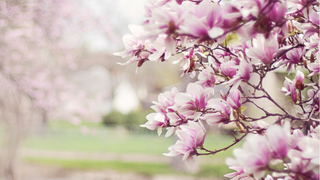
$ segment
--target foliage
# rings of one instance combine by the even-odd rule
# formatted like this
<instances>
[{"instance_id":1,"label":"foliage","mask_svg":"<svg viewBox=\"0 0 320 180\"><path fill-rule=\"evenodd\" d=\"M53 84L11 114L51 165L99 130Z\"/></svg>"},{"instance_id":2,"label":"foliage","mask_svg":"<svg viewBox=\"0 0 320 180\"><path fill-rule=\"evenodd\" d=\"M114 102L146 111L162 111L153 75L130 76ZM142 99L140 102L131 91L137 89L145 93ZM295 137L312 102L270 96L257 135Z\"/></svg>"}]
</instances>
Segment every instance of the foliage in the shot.
<instances>
[{"instance_id":1,"label":"foliage","mask_svg":"<svg viewBox=\"0 0 320 180\"><path fill-rule=\"evenodd\" d=\"M148 62L164 62L173 59L175 64L180 62L182 76L199 77L188 84L185 91L180 91L176 88L160 94L151 107L155 112L147 115L147 122L141 126L151 130L157 129L159 135L166 129L165 138L173 134L178 137L178 141L169 147L166 156L183 156L183 160L190 165L196 156L214 155L230 148L244 140L243 147L234 150L235 159L227 159L227 164L235 171L224 176L235 179L319 179L319 121L320 117L319 108L319 35L319 2L312 0L305 1L301 0L288 1L284 0L235 0L231 2L207 0L152 0L146 6L146 14L147 20L141 25L129 25L132 34L123 36L125 50L114 54L123 57L130 57L128 61L122 64L138 63L138 69ZM240 137L234 136L234 141L224 148L211 150L204 145L207 135L207 131L203 123L212 126L226 124L235 126ZM278 87L273 83L268 82L268 78L275 72L284 71L288 73L295 72L295 77L282 79L283 87ZM296 113L291 113L268 89L281 92L283 98L288 98L291 105ZM220 91L220 98L213 98L217 87L224 87L227 91ZM263 115L251 115L246 112L249 105L255 111ZM266 119L272 119L274 123L268 124ZM265 107L268 102L274 109ZM308 95L303 96L304 89Z\"/></svg>"},{"instance_id":2,"label":"foliage","mask_svg":"<svg viewBox=\"0 0 320 180\"><path fill-rule=\"evenodd\" d=\"M127 114L123 114L115 110L113 110L108 114L102 117L102 120L103 124L110 125L122 125L129 130L133 131L137 131L139 127L140 124L144 123L146 115L151 112L149 111L132 111Z\"/></svg>"}]
</instances>

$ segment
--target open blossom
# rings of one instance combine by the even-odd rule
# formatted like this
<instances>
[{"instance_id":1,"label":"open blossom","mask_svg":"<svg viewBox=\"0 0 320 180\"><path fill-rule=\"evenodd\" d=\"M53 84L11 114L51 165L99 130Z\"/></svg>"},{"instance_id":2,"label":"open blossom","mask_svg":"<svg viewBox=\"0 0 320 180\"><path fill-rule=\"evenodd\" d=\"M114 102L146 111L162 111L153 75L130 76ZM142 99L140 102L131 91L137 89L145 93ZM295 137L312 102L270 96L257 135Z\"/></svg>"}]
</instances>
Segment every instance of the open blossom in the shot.
<instances>
[{"instance_id":1,"label":"open blossom","mask_svg":"<svg viewBox=\"0 0 320 180\"><path fill-rule=\"evenodd\" d=\"M238 163L243 169L246 173L253 174L255 178L260 178L263 176L264 172L263 172L267 167L269 163L271 156L271 151L270 146L267 140L264 136L256 135L249 135L246 140L244 144L242 149L236 149L234 150L234 154Z\"/></svg>"},{"instance_id":2,"label":"open blossom","mask_svg":"<svg viewBox=\"0 0 320 180\"><path fill-rule=\"evenodd\" d=\"M272 62L277 50L278 50L279 46L277 39L277 35L270 34L268 38L266 38L262 35L257 35L257 42L255 46L251 47L248 49L246 51L247 56L251 58L260 60L265 64L269 64Z\"/></svg>"},{"instance_id":3,"label":"open blossom","mask_svg":"<svg viewBox=\"0 0 320 180\"><path fill-rule=\"evenodd\" d=\"M272 156L276 158L284 159L287 155L287 153L289 150L288 146L289 140L290 130L290 126L288 122L287 122L284 127L282 127L278 125L273 125L268 128L266 132L266 135L271 147L272 151Z\"/></svg>"},{"instance_id":4,"label":"open blossom","mask_svg":"<svg viewBox=\"0 0 320 180\"><path fill-rule=\"evenodd\" d=\"M186 18L189 20L187 22L186 20L181 28L180 34L181 33L185 34L189 34L194 37L199 39L200 40L205 40L218 37L224 33L224 31L221 27L222 25L221 8L223 8L216 3L212 3L212 2L208 0L204 0L197 6L193 6L193 8Z\"/></svg>"},{"instance_id":5,"label":"open blossom","mask_svg":"<svg viewBox=\"0 0 320 180\"><path fill-rule=\"evenodd\" d=\"M124 36L123 37L123 41L126 49L120 52L114 53L114 55L119 56L123 58L127 57L131 57L130 58L127 62L123 63L117 63L121 65L126 65L138 62L138 67L141 67L145 61L149 60L148 58L155 50L153 46L151 45L149 40L141 40L139 37L146 33L141 26L133 25L129 25L129 29L131 30L132 34L128 34Z\"/></svg>"},{"instance_id":6,"label":"open blossom","mask_svg":"<svg viewBox=\"0 0 320 180\"><path fill-rule=\"evenodd\" d=\"M214 72L212 68L206 68L208 69L204 69L200 74L199 72L198 81L195 83L202 85L204 87L214 87L216 80L216 76L215 78Z\"/></svg>"},{"instance_id":7,"label":"open blossom","mask_svg":"<svg viewBox=\"0 0 320 180\"><path fill-rule=\"evenodd\" d=\"M177 87L176 89L175 87L170 90L172 91L163 92L165 93L160 93L158 96L158 102L154 101L153 100L153 104L156 104L150 107L156 111L156 112L160 112L164 113L168 112L172 112L175 110L170 109L174 104L174 98L175 96L178 92Z\"/></svg>"},{"instance_id":8,"label":"open blossom","mask_svg":"<svg viewBox=\"0 0 320 180\"><path fill-rule=\"evenodd\" d=\"M288 65L287 70L288 71L290 71L294 65L296 65L303 60L302 59L302 58L305 52L304 48L295 48L291 50L286 53L287 60L282 60L284 61L280 64Z\"/></svg>"},{"instance_id":9,"label":"open blossom","mask_svg":"<svg viewBox=\"0 0 320 180\"><path fill-rule=\"evenodd\" d=\"M319 148L320 142L318 139L312 138L306 136L304 137L299 139L298 144L298 149L293 149L288 152L288 156L291 160L291 163L288 164L288 166L292 171L293 173L300 174L298 175L304 177L307 179L319 179Z\"/></svg>"},{"instance_id":10,"label":"open blossom","mask_svg":"<svg viewBox=\"0 0 320 180\"><path fill-rule=\"evenodd\" d=\"M212 109L217 112L211 113L206 113L202 119L203 120L204 120L210 125L214 125L218 123L224 123L229 122L230 118L231 111L231 107L229 106L227 102L223 101L215 100L216 99L212 99L208 101L207 109L208 108L212 108Z\"/></svg>"},{"instance_id":11,"label":"open blossom","mask_svg":"<svg viewBox=\"0 0 320 180\"><path fill-rule=\"evenodd\" d=\"M231 78L235 75L236 75L237 71L235 67L236 65L234 61L229 61L222 63L220 66L220 67L222 74L223 74L228 77Z\"/></svg>"},{"instance_id":12,"label":"open blossom","mask_svg":"<svg viewBox=\"0 0 320 180\"><path fill-rule=\"evenodd\" d=\"M159 94L158 98L158 102L153 101L154 105L150 107L156 111L156 113L152 113L148 115L147 115L146 119L149 120L144 124L139 126L143 127L153 130L157 128L158 126L158 132L159 136L161 134L161 130L163 127L167 127L168 123L169 123L169 119L167 114L174 111L172 108L174 104L174 98L178 91L176 88L172 88L172 90L164 93Z\"/></svg>"},{"instance_id":13,"label":"open blossom","mask_svg":"<svg viewBox=\"0 0 320 180\"><path fill-rule=\"evenodd\" d=\"M145 124L139 126L141 127L145 127L151 130L155 130L158 126L158 128L162 128L167 126L169 119L164 115L166 114L160 113L151 113L146 116L147 121L148 120Z\"/></svg>"},{"instance_id":14,"label":"open blossom","mask_svg":"<svg viewBox=\"0 0 320 180\"><path fill-rule=\"evenodd\" d=\"M247 178L247 176L244 171L242 167L240 166L235 166L237 165L233 166L229 167L229 169L232 169L237 171L238 172L229 173L224 175L225 177L232 178L231 180L235 180L245 178Z\"/></svg>"},{"instance_id":15,"label":"open blossom","mask_svg":"<svg viewBox=\"0 0 320 180\"><path fill-rule=\"evenodd\" d=\"M236 110L240 108L241 106L241 98L240 94L241 94L239 90L237 89L233 91L232 91L229 96L227 100L228 104L234 109Z\"/></svg>"},{"instance_id":16,"label":"open blossom","mask_svg":"<svg viewBox=\"0 0 320 180\"><path fill-rule=\"evenodd\" d=\"M203 145L206 134L206 131L201 122L197 122L189 121L187 125L182 125L180 126L180 130L177 130L176 133L179 139L176 143L167 149L171 152L167 153L164 153L164 155L169 156L176 156L183 155L183 160L187 162L188 163L192 163L193 159L193 157L196 153L196 148Z\"/></svg>"},{"instance_id":17,"label":"open blossom","mask_svg":"<svg viewBox=\"0 0 320 180\"><path fill-rule=\"evenodd\" d=\"M273 21L277 23L282 23L284 21L285 15L288 9L285 3L281 2L277 2L277 4L276 2L270 12L268 12L267 16Z\"/></svg>"},{"instance_id":18,"label":"open blossom","mask_svg":"<svg viewBox=\"0 0 320 180\"><path fill-rule=\"evenodd\" d=\"M191 118L197 118L201 115L200 111L205 110L208 101L213 91L212 89L206 89L199 85L194 83L190 83L187 87L187 92L185 93L177 93L174 98L176 109L179 113L186 117Z\"/></svg>"},{"instance_id":19,"label":"open blossom","mask_svg":"<svg viewBox=\"0 0 320 180\"><path fill-rule=\"evenodd\" d=\"M309 74L308 77L311 77L317 74L319 74L320 70L320 66L319 62L314 62L316 63L312 63L308 64L308 68L310 69L312 73Z\"/></svg>"},{"instance_id":20,"label":"open blossom","mask_svg":"<svg viewBox=\"0 0 320 180\"><path fill-rule=\"evenodd\" d=\"M320 40L319 35L318 33L314 33L311 37L310 35L310 42L306 42L305 44L307 49L312 49L318 47L319 43ZM317 50L318 52L318 49Z\"/></svg>"},{"instance_id":21,"label":"open blossom","mask_svg":"<svg viewBox=\"0 0 320 180\"><path fill-rule=\"evenodd\" d=\"M238 67L238 70L236 74L231 80L227 82L228 86L232 86L231 91L233 91L239 87L241 82L246 82L250 80L252 71L252 66L250 62L249 63L245 60L241 58L239 59L241 59L240 63Z\"/></svg>"}]
</instances>

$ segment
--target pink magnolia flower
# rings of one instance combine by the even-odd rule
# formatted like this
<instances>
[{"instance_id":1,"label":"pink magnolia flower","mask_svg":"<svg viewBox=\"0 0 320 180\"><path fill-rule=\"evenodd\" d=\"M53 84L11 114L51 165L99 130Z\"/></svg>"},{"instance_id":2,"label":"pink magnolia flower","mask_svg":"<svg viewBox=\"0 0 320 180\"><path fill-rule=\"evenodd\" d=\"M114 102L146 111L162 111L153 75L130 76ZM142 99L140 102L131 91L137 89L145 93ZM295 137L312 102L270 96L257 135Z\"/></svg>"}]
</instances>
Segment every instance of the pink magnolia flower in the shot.
<instances>
[{"instance_id":1,"label":"pink magnolia flower","mask_svg":"<svg viewBox=\"0 0 320 180\"><path fill-rule=\"evenodd\" d=\"M164 113L151 113L146 116L147 121L148 120L145 124L141 125L140 126L140 127L144 127L150 130L154 130L158 127L159 129L167 126L167 125L169 121L169 120L165 115ZM157 131L160 132L160 130Z\"/></svg>"},{"instance_id":2,"label":"pink magnolia flower","mask_svg":"<svg viewBox=\"0 0 320 180\"><path fill-rule=\"evenodd\" d=\"M257 43L255 46L251 47L248 49L246 49L246 53L248 57L261 60L264 64L269 64L274 61L273 60L273 59L279 47L279 45L277 39L277 35L270 34L268 38L267 39L262 35L257 35Z\"/></svg>"},{"instance_id":3,"label":"pink magnolia flower","mask_svg":"<svg viewBox=\"0 0 320 180\"><path fill-rule=\"evenodd\" d=\"M319 62L314 62L316 63L311 63L307 65L308 69L310 69L311 73L307 76L310 77L311 77L317 74L319 74L320 70L320 66Z\"/></svg>"},{"instance_id":4,"label":"pink magnolia flower","mask_svg":"<svg viewBox=\"0 0 320 180\"><path fill-rule=\"evenodd\" d=\"M303 73L301 71L297 70L294 82L295 86L298 90L303 90L304 88L304 81L305 77Z\"/></svg>"},{"instance_id":5,"label":"pink magnolia flower","mask_svg":"<svg viewBox=\"0 0 320 180\"><path fill-rule=\"evenodd\" d=\"M238 172L229 173L224 175L225 177L232 178L229 180L236 180L244 178L248 177L247 176L244 171L242 167L240 166L236 166L236 165L234 166L230 166L229 169L232 169L237 171Z\"/></svg>"},{"instance_id":6,"label":"pink magnolia flower","mask_svg":"<svg viewBox=\"0 0 320 180\"><path fill-rule=\"evenodd\" d=\"M234 61L226 61L228 62L224 62L220 65L220 69L222 73L223 74L228 77L231 78L235 75L236 75L237 71L235 67L235 65L236 65Z\"/></svg>"},{"instance_id":7,"label":"pink magnolia flower","mask_svg":"<svg viewBox=\"0 0 320 180\"><path fill-rule=\"evenodd\" d=\"M225 101L221 101L213 99L210 99L208 102L207 108L212 108L212 109L217 112L211 113L207 113L203 116L202 120L204 120L210 125L214 125L218 123L220 123L229 122L230 118L231 110L230 106Z\"/></svg>"},{"instance_id":8,"label":"pink magnolia flower","mask_svg":"<svg viewBox=\"0 0 320 180\"><path fill-rule=\"evenodd\" d=\"M183 72L181 76L185 75L186 74L191 73L191 75L189 76L193 77L195 76L195 72L194 70L196 66L196 65L195 61L197 60L197 56L195 55L195 51L193 48L188 51L182 53L184 55L173 63L177 63L182 60L182 62L180 66Z\"/></svg>"},{"instance_id":9,"label":"pink magnolia flower","mask_svg":"<svg viewBox=\"0 0 320 180\"><path fill-rule=\"evenodd\" d=\"M272 156L275 158L283 159L287 156L287 152L289 151L288 145L290 138L289 139L290 131L290 125L287 121L287 123L285 123L284 127L282 127L278 125L273 125L268 128L266 132L266 135L271 147L272 151Z\"/></svg>"},{"instance_id":10,"label":"pink magnolia flower","mask_svg":"<svg viewBox=\"0 0 320 180\"><path fill-rule=\"evenodd\" d=\"M310 35L310 42L305 42L305 48L308 49L312 49L318 47L320 40L319 35L318 33L314 33L311 37Z\"/></svg>"},{"instance_id":11,"label":"pink magnolia flower","mask_svg":"<svg viewBox=\"0 0 320 180\"><path fill-rule=\"evenodd\" d=\"M158 5L159 1L154 7L154 5L150 5L146 7L147 9L148 23L145 24L144 27L149 34L144 37L147 39L151 39L152 41L156 39L159 35L166 35L165 42L165 46L167 51L172 54L176 54L176 46L177 44L175 40L175 35L176 37L178 31L186 18L185 19L185 14L187 14L188 10L191 3L186 2L179 5L175 2L164 1Z\"/></svg>"},{"instance_id":12,"label":"pink magnolia flower","mask_svg":"<svg viewBox=\"0 0 320 180\"><path fill-rule=\"evenodd\" d=\"M320 142L318 139L312 138L306 136L304 137L299 139L298 145L298 149L293 149L288 152L288 157L289 157L291 161L292 162L288 164L288 168L294 173L296 173L303 176L308 179L315 179L319 178L319 149Z\"/></svg>"},{"instance_id":13,"label":"pink magnolia flower","mask_svg":"<svg viewBox=\"0 0 320 180\"><path fill-rule=\"evenodd\" d=\"M271 158L271 150L269 144L267 140L264 136L256 135L249 135L243 145L243 149L236 149L233 151L236 158L237 162L243 169L246 173L253 174L255 178L260 178L264 175L264 171L268 165Z\"/></svg>"},{"instance_id":14,"label":"pink magnolia flower","mask_svg":"<svg viewBox=\"0 0 320 180\"><path fill-rule=\"evenodd\" d=\"M198 77L198 81L195 83L202 85L204 87L214 87L216 80L216 76L215 78L214 72L212 68L207 68L203 70L199 73Z\"/></svg>"},{"instance_id":15,"label":"pink magnolia flower","mask_svg":"<svg viewBox=\"0 0 320 180\"><path fill-rule=\"evenodd\" d=\"M176 133L179 139L176 143L168 148L169 152L170 153L164 153L165 156L169 156L171 157L176 156L183 155L183 160L187 162L188 164L192 163L193 159L193 156L196 155L196 148L203 145L206 134L206 131L200 121L198 122L188 121L188 125L182 125L180 126L180 130L177 130Z\"/></svg>"},{"instance_id":16,"label":"pink magnolia flower","mask_svg":"<svg viewBox=\"0 0 320 180\"><path fill-rule=\"evenodd\" d=\"M291 50L286 53L286 57L289 59L283 61L281 64L288 65L287 71L290 71L291 70L293 65L297 65L298 63L302 61L302 58L305 53L305 52L304 48L295 48Z\"/></svg>"},{"instance_id":17,"label":"pink magnolia flower","mask_svg":"<svg viewBox=\"0 0 320 180\"><path fill-rule=\"evenodd\" d=\"M227 100L228 103L232 108L236 110L240 108L241 106L241 94L239 90L237 89L233 91L232 91L229 96Z\"/></svg>"},{"instance_id":18,"label":"pink magnolia flower","mask_svg":"<svg viewBox=\"0 0 320 180\"><path fill-rule=\"evenodd\" d=\"M251 63L250 62L248 63L243 59L241 58L240 64L239 64L237 73L236 74L231 80L227 82L228 86L232 86L233 87L229 90L233 91L239 87L241 82L245 82L249 81L251 77L252 67Z\"/></svg>"},{"instance_id":19,"label":"pink magnolia flower","mask_svg":"<svg viewBox=\"0 0 320 180\"><path fill-rule=\"evenodd\" d=\"M170 90L172 91L163 92L165 93L160 93L158 96L158 102L154 101L153 102L154 105L150 107L153 109L157 112L167 113L168 112L173 112L172 107L175 103L174 100L175 96L178 92L178 89L174 87Z\"/></svg>"},{"instance_id":20,"label":"pink magnolia flower","mask_svg":"<svg viewBox=\"0 0 320 180\"><path fill-rule=\"evenodd\" d=\"M179 113L186 117L191 118L197 118L203 113L199 112L205 110L208 101L213 91L212 89L205 89L201 86L197 84L193 83L189 83L187 87L187 92L185 93L177 93L174 98L176 109Z\"/></svg>"},{"instance_id":21,"label":"pink magnolia flower","mask_svg":"<svg viewBox=\"0 0 320 180\"><path fill-rule=\"evenodd\" d=\"M286 95L289 95L291 91L291 87L293 83L291 80L286 77L285 76L284 87L282 87L281 92L286 93Z\"/></svg>"},{"instance_id":22,"label":"pink magnolia flower","mask_svg":"<svg viewBox=\"0 0 320 180\"><path fill-rule=\"evenodd\" d=\"M167 127L169 122L169 116L167 116L167 113L174 112L173 108L172 110L174 103L174 98L178 91L176 88L172 88L172 90L164 93L159 94L158 98L158 102L153 101L153 104L156 104L150 107L156 111L156 113L152 113L147 115L146 118L148 121L144 124L139 126L141 127L145 127L151 130L155 130L158 126L158 134L160 135L163 127Z\"/></svg>"},{"instance_id":23,"label":"pink magnolia flower","mask_svg":"<svg viewBox=\"0 0 320 180\"><path fill-rule=\"evenodd\" d=\"M181 31L178 33L184 34L188 34L192 37L198 38L200 41L218 37L224 33L224 30L221 28L222 24L222 19L221 14L220 12L222 7L220 6L216 3L212 3L212 2L208 0L204 0L197 6L193 6L193 7L191 11L186 18L189 20L185 21L183 25L181 27Z\"/></svg>"},{"instance_id":24,"label":"pink magnolia flower","mask_svg":"<svg viewBox=\"0 0 320 180\"><path fill-rule=\"evenodd\" d=\"M270 12L268 12L267 16L273 21L278 24L282 23L285 19L285 16L288 9L286 4L282 2L276 2L273 6Z\"/></svg>"},{"instance_id":25,"label":"pink magnolia flower","mask_svg":"<svg viewBox=\"0 0 320 180\"><path fill-rule=\"evenodd\" d=\"M255 130L257 132L261 132L261 131L265 132L265 131L269 126L269 124L264 121L260 120L255 122L250 122L251 127L252 125L253 130Z\"/></svg>"},{"instance_id":26,"label":"pink magnolia flower","mask_svg":"<svg viewBox=\"0 0 320 180\"><path fill-rule=\"evenodd\" d=\"M237 5L241 12L241 13L244 18L248 18L248 17L252 16L257 18L260 13L261 9L263 8L266 3L264 0L239 0L238 3L235 3L236 7Z\"/></svg>"},{"instance_id":27,"label":"pink magnolia flower","mask_svg":"<svg viewBox=\"0 0 320 180\"><path fill-rule=\"evenodd\" d=\"M123 37L123 41L125 46L125 50L120 52L114 53L114 55L123 57L124 58L129 56L130 58L127 62L123 63L118 64L125 65L131 64L135 62L139 62L138 66L140 67L143 63L143 62L147 60L150 54L156 50L151 46L149 40L140 40L139 37L146 33L141 26L133 25L129 25L129 28L132 33L133 34L128 34L124 36Z\"/></svg>"}]
</instances>

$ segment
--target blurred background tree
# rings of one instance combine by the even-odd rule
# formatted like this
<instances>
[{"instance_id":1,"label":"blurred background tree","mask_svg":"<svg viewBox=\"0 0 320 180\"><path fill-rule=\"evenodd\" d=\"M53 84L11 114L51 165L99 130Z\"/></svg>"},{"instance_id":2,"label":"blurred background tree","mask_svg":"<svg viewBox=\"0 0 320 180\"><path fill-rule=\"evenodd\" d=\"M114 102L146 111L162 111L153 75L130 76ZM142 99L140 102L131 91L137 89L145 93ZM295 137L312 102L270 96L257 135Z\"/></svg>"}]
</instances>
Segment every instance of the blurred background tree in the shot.
<instances>
[{"instance_id":1,"label":"blurred background tree","mask_svg":"<svg viewBox=\"0 0 320 180\"><path fill-rule=\"evenodd\" d=\"M74 104L81 106L86 105L87 96L72 83L68 78L68 73L73 71L78 68L77 61L87 49L83 44L84 36L94 29L102 29L108 37L112 37L110 31L104 31L107 22L101 22L101 20L105 20L94 15L92 10L87 9L82 1L62 0L0 0L0 55L1 59L0 66L0 81L2 86L0 92L1 120L4 131L3 151L1 154L1 173L7 179L16 179L16 165L19 145L30 128L36 124L44 124L63 108L64 103L73 99L79 102ZM78 114L84 113L81 108L72 108L78 110Z\"/></svg>"}]
</instances>

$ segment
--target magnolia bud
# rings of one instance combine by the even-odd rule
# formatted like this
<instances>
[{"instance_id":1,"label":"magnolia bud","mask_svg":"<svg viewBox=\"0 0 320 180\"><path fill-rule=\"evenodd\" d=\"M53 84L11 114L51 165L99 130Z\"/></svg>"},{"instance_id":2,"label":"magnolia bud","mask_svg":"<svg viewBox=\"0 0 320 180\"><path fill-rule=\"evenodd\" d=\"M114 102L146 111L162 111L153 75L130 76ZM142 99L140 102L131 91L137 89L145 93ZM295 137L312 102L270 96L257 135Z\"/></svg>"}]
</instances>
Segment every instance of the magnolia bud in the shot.
<instances>
[{"instance_id":1,"label":"magnolia bud","mask_svg":"<svg viewBox=\"0 0 320 180\"><path fill-rule=\"evenodd\" d=\"M310 61L312 64L315 60L314 54L311 53L310 60Z\"/></svg>"},{"instance_id":2,"label":"magnolia bud","mask_svg":"<svg viewBox=\"0 0 320 180\"><path fill-rule=\"evenodd\" d=\"M176 28L176 27L175 23L171 20L171 22L170 20L168 26L169 34L173 34L175 32Z\"/></svg>"},{"instance_id":3,"label":"magnolia bud","mask_svg":"<svg viewBox=\"0 0 320 180\"><path fill-rule=\"evenodd\" d=\"M304 57L302 57L302 61L305 68L307 68L307 59Z\"/></svg>"},{"instance_id":4,"label":"magnolia bud","mask_svg":"<svg viewBox=\"0 0 320 180\"><path fill-rule=\"evenodd\" d=\"M291 21L289 21L288 24L289 33L292 33L293 31L293 27Z\"/></svg>"}]
</instances>

